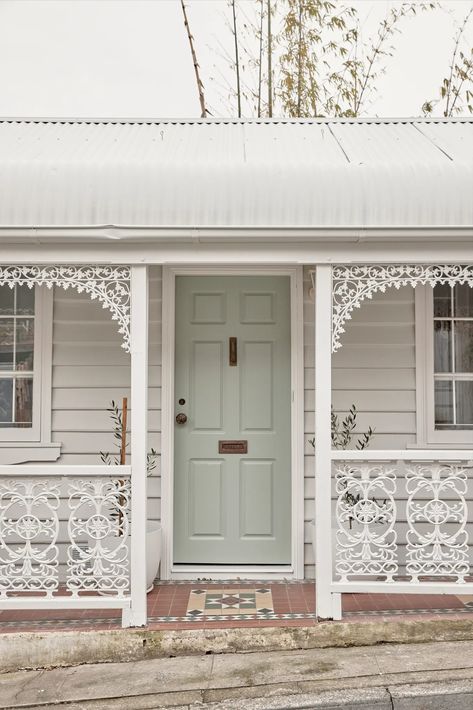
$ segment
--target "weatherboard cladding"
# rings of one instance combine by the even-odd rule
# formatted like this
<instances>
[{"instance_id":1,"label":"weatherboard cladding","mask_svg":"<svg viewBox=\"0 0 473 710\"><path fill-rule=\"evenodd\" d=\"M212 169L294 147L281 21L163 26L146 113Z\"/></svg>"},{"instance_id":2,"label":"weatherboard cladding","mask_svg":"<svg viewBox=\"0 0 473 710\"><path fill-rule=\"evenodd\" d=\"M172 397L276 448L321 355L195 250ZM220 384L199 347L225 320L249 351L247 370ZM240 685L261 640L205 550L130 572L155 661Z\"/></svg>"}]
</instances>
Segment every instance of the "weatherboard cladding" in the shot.
<instances>
[{"instance_id":1,"label":"weatherboard cladding","mask_svg":"<svg viewBox=\"0 0 473 710\"><path fill-rule=\"evenodd\" d=\"M183 121L22 120L6 119L0 122L0 227L85 227L107 225L138 227L291 227L461 227L473 225L473 120L372 119L368 120Z\"/></svg>"}]
</instances>

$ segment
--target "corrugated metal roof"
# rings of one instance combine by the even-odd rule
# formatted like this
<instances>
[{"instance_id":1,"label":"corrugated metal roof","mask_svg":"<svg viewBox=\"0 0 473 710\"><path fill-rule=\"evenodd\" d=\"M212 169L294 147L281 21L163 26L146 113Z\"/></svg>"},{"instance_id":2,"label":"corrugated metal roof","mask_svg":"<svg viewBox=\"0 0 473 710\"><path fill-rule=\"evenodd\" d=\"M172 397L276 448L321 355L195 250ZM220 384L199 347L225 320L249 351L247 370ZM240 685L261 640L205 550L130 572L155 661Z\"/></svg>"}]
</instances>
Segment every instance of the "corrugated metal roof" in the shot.
<instances>
[{"instance_id":1,"label":"corrugated metal roof","mask_svg":"<svg viewBox=\"0 0 473 710\"><path fill-rule=\"evenodd\" d=\"M0 227L89 227L103 225L164 228L249 227L289 228L308 227L473 227L473 121L468 119L446 120L393 119L337 120L187 121L127 120L5 119L0 121Z\"/></svg>"}]
</instances>

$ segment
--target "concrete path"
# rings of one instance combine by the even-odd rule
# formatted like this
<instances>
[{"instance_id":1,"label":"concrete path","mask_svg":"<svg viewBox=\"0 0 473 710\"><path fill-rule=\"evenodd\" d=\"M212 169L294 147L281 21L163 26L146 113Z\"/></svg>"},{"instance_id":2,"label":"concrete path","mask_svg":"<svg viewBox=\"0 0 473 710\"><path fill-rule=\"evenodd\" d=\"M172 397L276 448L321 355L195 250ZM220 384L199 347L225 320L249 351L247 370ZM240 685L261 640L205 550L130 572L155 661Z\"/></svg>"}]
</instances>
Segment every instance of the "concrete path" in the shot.
<instances>
[{"instance_id":1,"label":"concrete path","mask_svg":"<svg viewBox=\"0 0 473 710\"><path fill-rule=\"evenodd\" d=\"M49 710L63 706L66 710L145 710L169 708L176 710L286 710L298 708L377 710L471 710L473 706L473 641L403 645L388 645L375 647L314 649L298 651L213 655L157 659L137 662L88 665L39 671L19 671L0 675L0 709Z\"/></svg>"}]
</instances>

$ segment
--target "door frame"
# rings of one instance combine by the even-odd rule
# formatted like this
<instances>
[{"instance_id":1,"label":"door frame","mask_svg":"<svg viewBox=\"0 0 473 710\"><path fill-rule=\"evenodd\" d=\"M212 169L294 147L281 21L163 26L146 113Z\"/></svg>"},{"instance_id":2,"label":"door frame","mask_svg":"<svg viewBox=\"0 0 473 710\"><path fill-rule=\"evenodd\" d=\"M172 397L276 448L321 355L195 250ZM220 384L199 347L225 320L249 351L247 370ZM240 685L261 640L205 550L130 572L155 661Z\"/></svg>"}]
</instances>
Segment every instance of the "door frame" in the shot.
<instances>
[{"instance_id":1,"label":"door frame","mask_svg":"<svg viewBox=\"0 0 473 710\"><path fill-rule=\"evenodd\" d=\"M304 578L304 392L303 287L303 266L272 266L258 265L241 267L237 266L181 266L163 265L162 308L162 407L161 476L161 520L163 535L161 566L161 580L190 579L207 576L217 579L226 579L230 576L243 576L247 578ZM180 565L176 567L173 562L174 502L174 378L175 338L175 280L177 275L200 276L222 276L277 275L290 277L291 381L291 561L288 565L261 566L255 565Z\"/></svg>"}]
</instances>

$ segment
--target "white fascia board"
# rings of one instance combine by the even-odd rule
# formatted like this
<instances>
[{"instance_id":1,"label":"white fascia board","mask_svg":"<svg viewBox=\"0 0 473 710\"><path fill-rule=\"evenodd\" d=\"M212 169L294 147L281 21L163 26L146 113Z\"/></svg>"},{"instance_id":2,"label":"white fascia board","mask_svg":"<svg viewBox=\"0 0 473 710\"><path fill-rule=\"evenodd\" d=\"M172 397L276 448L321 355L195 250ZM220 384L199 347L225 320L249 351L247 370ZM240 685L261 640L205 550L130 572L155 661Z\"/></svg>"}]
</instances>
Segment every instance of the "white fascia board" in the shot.
<instances>
[{"instance_id":1,"label":"white fascia board","mask_svg":"<svg viewBox=\"0 0 473 710\"><path fill-rule=\"evenodd\" d=\"M399 242L338 244L331 242L309 244L296 242L263 244L255 242L243 244L155 244L131 243L57 244L34 245L28 244L2 245L1 264L92 264L135 264L162 265L233 264L244 265L259 264L274 265L330 263L469 263L473 261L473 238L467 244L463 241L445 240L441 242Z\"/></svg>"}]
</instances>

